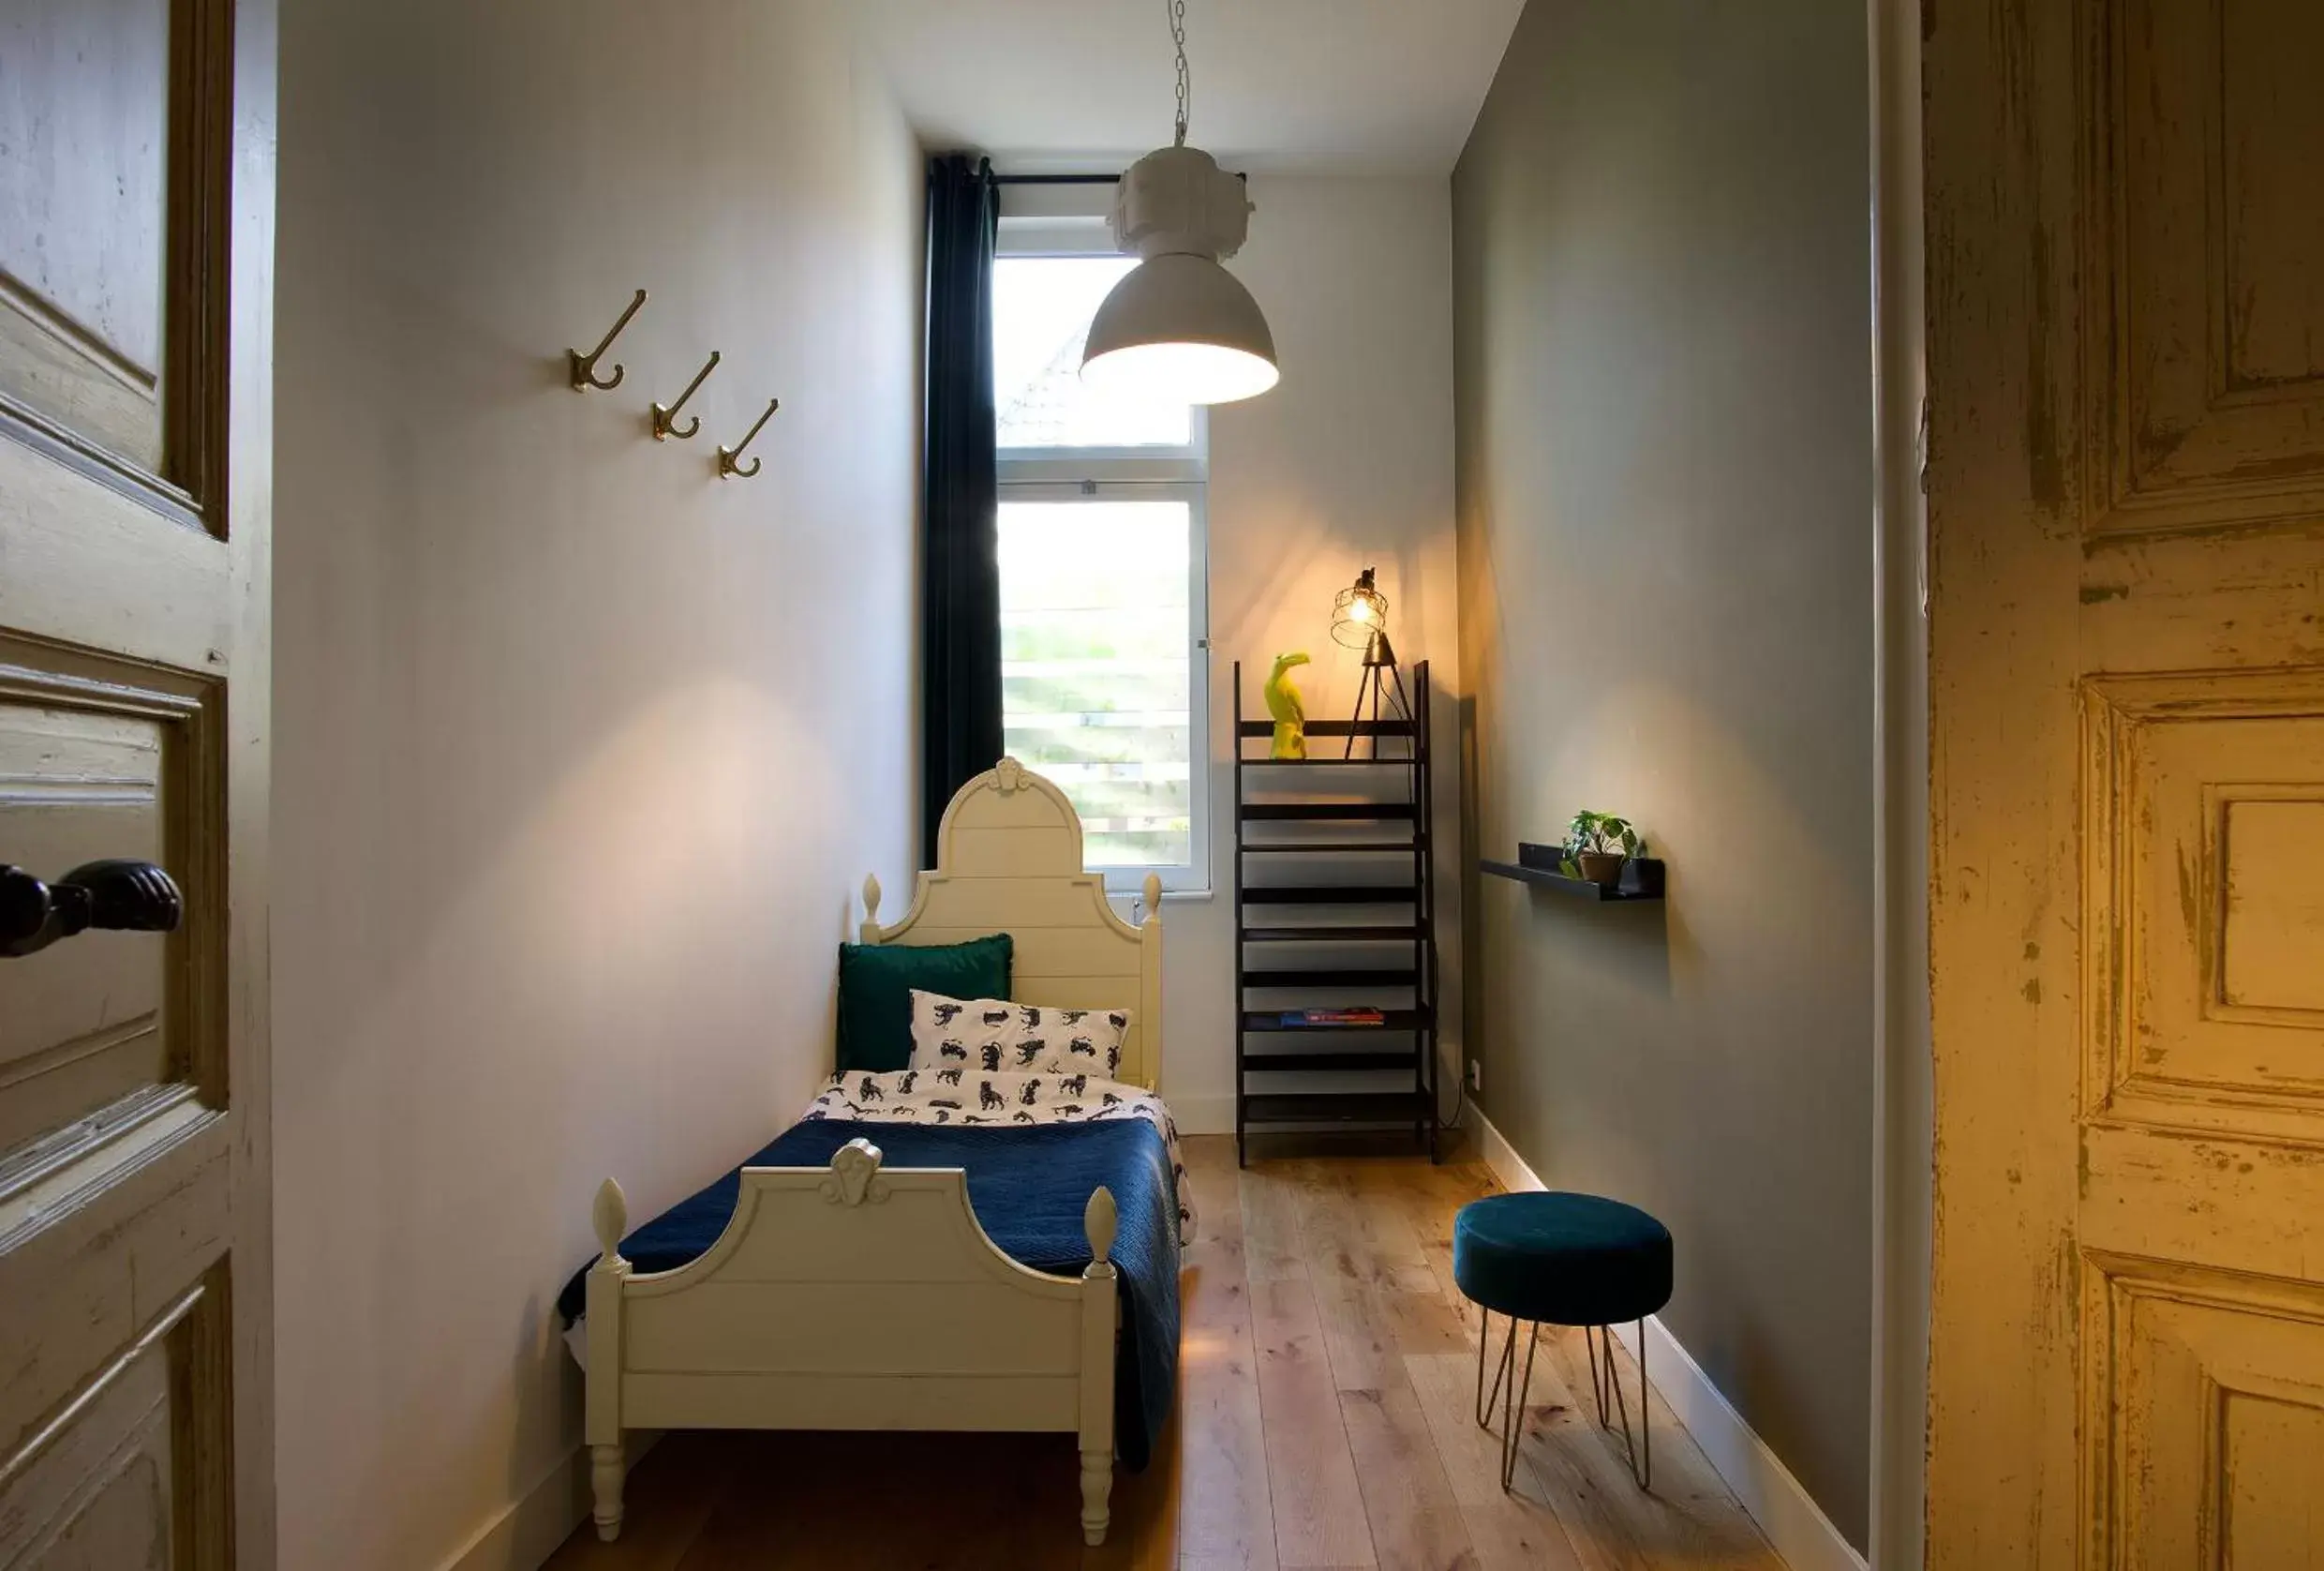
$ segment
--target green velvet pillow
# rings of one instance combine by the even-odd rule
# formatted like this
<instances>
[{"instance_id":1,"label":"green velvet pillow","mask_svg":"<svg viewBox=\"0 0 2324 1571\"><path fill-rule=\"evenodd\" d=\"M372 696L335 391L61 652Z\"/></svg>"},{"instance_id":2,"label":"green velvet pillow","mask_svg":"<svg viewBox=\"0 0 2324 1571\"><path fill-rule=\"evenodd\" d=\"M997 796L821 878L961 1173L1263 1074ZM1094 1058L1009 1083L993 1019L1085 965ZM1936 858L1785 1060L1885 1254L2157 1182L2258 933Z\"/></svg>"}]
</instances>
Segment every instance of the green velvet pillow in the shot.
<instances>
[{"instance_id":1,"label":"green velvet pillow","mask_svg":"<svg viewBox=\"0 0 2324 1571\"><path fill-rule=\"evenodd\" d=\"M841 944L835 1068L842 1071L897 1071L910 1067L910 993L916 989L959 998L1003 998L1009 997L1014 943L1008 935L1000 934L951 945L932 946Z\"/></svg>"}]
</instances>

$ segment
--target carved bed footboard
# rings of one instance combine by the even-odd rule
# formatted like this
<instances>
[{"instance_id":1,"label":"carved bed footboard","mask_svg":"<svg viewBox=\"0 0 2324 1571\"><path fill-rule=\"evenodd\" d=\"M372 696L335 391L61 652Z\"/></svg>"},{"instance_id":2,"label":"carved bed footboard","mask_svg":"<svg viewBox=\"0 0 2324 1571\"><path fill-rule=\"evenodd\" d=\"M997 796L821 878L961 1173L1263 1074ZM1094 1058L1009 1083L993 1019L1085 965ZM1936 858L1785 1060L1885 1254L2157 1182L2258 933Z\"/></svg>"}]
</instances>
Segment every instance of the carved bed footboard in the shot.
<instances>
[{"instance_id":1,"label":"carved bed footboard","mask_svg":"<svg viewBox=\"0 0 2324 1571\"><path fill-rule=\"evenodd\" d=\"M618 1250L628 1225L623 1191L609 1177L598 1194L593 1219L603 1253L587 1279L587 1438L600 1537L613 1539L621 1526L625 1429L674 1428L827 1429L1075 1431L1079 1436L1084 1541L1103 1542L1113 1469L1117 1282L1109 1256L1118 1225L1113 1195L1096 1188L1083 1215L1093 1263L1079 1279L1033 1272L999 1251L976 1219L961 1169L884 1169L877 1146L860 1138L841 1148L827 1168L744 1168L736 1211L711 1249L678 1270L638 1276Z\"/></svg>"}]
</instances>

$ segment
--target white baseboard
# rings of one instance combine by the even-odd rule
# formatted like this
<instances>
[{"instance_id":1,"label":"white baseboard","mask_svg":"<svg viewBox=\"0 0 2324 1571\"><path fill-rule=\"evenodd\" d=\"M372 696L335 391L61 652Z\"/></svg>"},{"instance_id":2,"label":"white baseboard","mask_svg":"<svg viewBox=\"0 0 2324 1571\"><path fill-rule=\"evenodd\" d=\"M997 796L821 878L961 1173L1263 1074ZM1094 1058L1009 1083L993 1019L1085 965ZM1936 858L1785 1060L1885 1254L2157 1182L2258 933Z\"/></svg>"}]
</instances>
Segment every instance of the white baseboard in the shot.
<instances>
[{"instance_id":1,"label":"white baseboard","mask_svg":"<svg viewBox=\"0 0 2324 1571\"><path fill-rule=\"evenodd\" d=\"M1645 1322L1649 1375L1676 1415L1792 1571L1866 1571L1867 1562L1839 1532L1780 1459L1733 1407L1658 1316ZM1613 1327L1614 1333L1637 1356L1638 1326L1631 1324Z\"/></svg>"},{"instance_id":2,"label":"white baseboard","mask_svg":"<svg viewBox=\"0 0 2324 1571\"><path fill-rule=\"evenodd\" d=\"M523 1497L509 1506L463 1549L443 1562L442 1571L535 1571L590 1516L592 1505L588 1447L578 1444L547 1472ZM632 1431L626 1438L629 1466L633 1468L661 1438L660 1431Z\"/></svg>"},{"instance_id":3,"label":"white baseboard","mask_svg":"<svg viewBox=\"0 0 2324 1571\"><path fill-rule=\"evenodd\" d=\"M1738 1414L1658 1316L1646 1321L1648 1372L1673 1412L1792 1571L1866 1571L1866 1560L1846 1540L1775 1454ZM1472 1100L1465 1110L1480 1135L1484 1159L1505 1189L1523 1193L1547 1188ZM1613 1328L1636 1356L1638 1331L1634 1324Z\"/></svg>"},{"instance_id":4,"label":"white baseboard","mask_svg":"<svg viewBox=\"0 0 2324 1571\"><path fill-rule=\"evenodd\" d=\"M1465 1100L1462 1120L1478 1131L1484 1160L1505 1189L1514 1192L1542 1191L1548 1187L1520 1157L1473 1100Z\"/></svg>"}]
</instances>

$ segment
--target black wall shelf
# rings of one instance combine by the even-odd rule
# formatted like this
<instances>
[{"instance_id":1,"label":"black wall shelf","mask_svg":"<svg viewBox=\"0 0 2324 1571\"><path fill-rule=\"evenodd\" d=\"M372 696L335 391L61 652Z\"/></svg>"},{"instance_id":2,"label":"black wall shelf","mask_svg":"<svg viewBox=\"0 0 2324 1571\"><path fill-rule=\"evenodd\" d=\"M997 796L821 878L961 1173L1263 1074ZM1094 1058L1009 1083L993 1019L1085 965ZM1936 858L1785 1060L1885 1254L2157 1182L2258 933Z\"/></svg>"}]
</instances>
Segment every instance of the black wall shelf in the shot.
<instances>
[{"instance_id":1,"label":"black wall shelf","mask_svg":"<svg viewBox=\"0 0 2324 1571\"><path fill-rule=\"evenodd\" d=\"M1619 884L1609 886L1564 874L1559 865L1565 855L1560 847L1521 843L1519 862L1481 860L1480 870L1486 874L1545 889L1591 903L1658 902L1664 899L1665 869L1660 859L1632 858L1625 864Z\"/></svg>"}]
</instances>

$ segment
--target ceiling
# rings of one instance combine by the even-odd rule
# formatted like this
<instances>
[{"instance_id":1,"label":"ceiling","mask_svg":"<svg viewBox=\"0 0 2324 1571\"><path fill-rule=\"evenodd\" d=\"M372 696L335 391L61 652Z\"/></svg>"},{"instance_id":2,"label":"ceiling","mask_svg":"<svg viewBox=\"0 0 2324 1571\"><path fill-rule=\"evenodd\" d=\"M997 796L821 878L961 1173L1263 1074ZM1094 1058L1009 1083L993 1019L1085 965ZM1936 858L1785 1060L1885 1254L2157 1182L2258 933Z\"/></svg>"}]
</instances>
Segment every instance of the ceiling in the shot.
<instances>
[{"instance_id":1,"label":"ceiling","mask_svg":"<svg viewBox=\"0 0 2324 1571\"><path fill-rule=\"evenodd\" d=\"M1458 157L1525 0L1184 0L1193 93L1190 140L1238 169L1449 172ZM1011 172L1110 170L1171 139L1175 68L1163 0L850 0L869 50L885 69L906 114L931 148L981 149Z\"/></svg>"}]
</instances>

